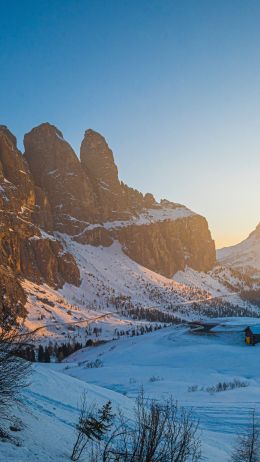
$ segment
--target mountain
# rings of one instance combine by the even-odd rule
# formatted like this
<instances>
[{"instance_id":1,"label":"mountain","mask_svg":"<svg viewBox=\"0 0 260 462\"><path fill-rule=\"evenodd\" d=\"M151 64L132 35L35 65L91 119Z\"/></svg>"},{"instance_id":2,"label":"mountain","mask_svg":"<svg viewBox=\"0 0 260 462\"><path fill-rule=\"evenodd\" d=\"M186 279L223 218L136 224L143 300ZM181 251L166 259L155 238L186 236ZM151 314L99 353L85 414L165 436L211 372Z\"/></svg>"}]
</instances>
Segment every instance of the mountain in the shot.
<instances>
[{"instance_id":1,"label":"mountain","mask_svg":"<svg viewBox=\"0 0 260 462\"><path fill-rule=\"evenodd\" d=\"M24 136L24 155L18 149L15 137L6 126L0 126L0 272L0 313L25 319L29 328L40 328L43 335L56 337L69 334L68 324L102 318L108 327L123 322L121 317L169 322L175 317L208 316L234 314L234 310L241 315L255 313L255 309L232 293L239 288L226 284L215 271L216 259L215 247L205 218L193 212L183 205L162 199L159 204L151 193L143 194L120 181L113 153L102 135L92 130L86 130L78 157L59 129L48 123L42 123ZM228 302L219 302L219 297L227 298Z\"/></svg>"},{"instance_id":2,"label":"mountain","mask_svg":"<svg viewBox=\"0 0 260 462\"><path fill-rule=\"evenodd\" d=\"M16 139L5 126L0 126L0 266L0 270L4 275L0 281L0 307L5 306L9 314L26 316L25 310L26 296L21 286L21 278L27 278L39 283L43 281L55 287L61 287L65 281L76 284L80 284L79 271L73 257L66 252L59 241L55 240L52 236L45 234L43 230L54 230L53 219L50 205L47 197L43 190L36 184L26 159L17 148ZM2 307L1 315L5 314Z\"/></svg>"},{"instance_id":3,"label":"mountain","mask_svg":"<svg viewBox=\"0 0 260 462\"><path fill-rule=\"evenodd\" d=\"M87 130L83 140L79 159L60 131L50 123L43 123L24 136L25 155L18 150L15 137L6 126L0 126L0 201L1 205L0 252L1 265L6 269L5 277L1 279L1 300L5 299L5 305L17 307L17 312L21 313L26 297L21 285L21 280L26 279L38 284L45 283L54 288L62 287L66 283L80 286L80 271L75 258L65 247L57 233L69 235L74 242L100 247L110 247L114 241L119 241L124 252L132 259L152 270L169 277L187 265L195 269L208 270L215 264L215 248L205 219L182 206L163 200L159 205L151 194L144 195L120 181L112 152L103 137L92 130Z\"/></svg>"},{"instance_id":4,"label":"mountain","mask_svg":"<svg viewBox=\"0 0 260 462\"><path fill-rule=\"evenodd\" d=\"M218 261L223 265L236 269L248 274L255 278L260 278L260 222L256 228L245 240L238 244L233 246L224 248L217 251L217 257Z\"/></svg>"},{"instance_id":5,"label":"mountain","mask_svg":"<svg viewBox=\"0 0 260 462\"><path fill-rule=\"evenodd\" d=\"M120 182L113 154L103 137L92 130L86 130L80 152L80 161L59 130L49 124L42 124L24 137L25 156L36 185L43 190L50 204L53 221L53 230L72 235L77 242L94 245L110 246L115 239L119 240L128 256L141 264L163 275L171 276L179 269L184 268L187 264L195 269L209 270L215 264L215 249L206 220L182 206L165 201L158 204L151 193L144 195Z\"/></svg>"}]
</instances>

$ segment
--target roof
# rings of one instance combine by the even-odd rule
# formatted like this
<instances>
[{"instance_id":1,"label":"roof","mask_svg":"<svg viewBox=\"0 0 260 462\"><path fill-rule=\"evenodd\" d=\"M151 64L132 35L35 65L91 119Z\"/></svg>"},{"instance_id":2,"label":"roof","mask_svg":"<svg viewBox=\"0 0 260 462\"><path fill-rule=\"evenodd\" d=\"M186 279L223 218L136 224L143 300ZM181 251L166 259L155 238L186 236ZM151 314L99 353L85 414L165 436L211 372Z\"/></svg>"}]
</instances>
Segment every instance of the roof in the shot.
<instances>
[{"instance_id":1,"label":"roof","mask_svg":"<svg viewBox=\"0 0 260 462\"><path fill-rule=\"evenodd\" d=\"M259 334L260 336L260 325L255 325L253 326L249 326L250 329L253 334Z\"/></svg>"}]
</instances>

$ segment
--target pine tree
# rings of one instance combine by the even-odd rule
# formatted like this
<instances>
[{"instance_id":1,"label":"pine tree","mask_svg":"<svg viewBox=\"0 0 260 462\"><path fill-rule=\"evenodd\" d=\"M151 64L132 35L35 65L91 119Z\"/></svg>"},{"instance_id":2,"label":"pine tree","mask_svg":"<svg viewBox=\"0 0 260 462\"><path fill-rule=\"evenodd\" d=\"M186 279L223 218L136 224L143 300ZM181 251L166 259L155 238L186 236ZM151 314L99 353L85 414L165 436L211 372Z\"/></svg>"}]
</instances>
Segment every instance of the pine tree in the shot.
<instances>
[{"instance_id":1,"label":"pine tree","mask_svg":"<svg viewBox=\"0 0 260 462\"><path fill-rule=\"evenodd\" d=\"M100 442L111 427L114 416L112 413L112 405L110 400L105 404L96 412L91 411L87 406L86 400L86 396L84 393L82 400L82 405L80 414L79 421L76 427L77 433L77 438L72 451L71 459L74 461L78 461L82 453L87 445L89 441L96 442Z\"/></svg>"},{"instance_id":2,"label":"pine tree","mask_svg":"<svg viewBox=\"0 0 260 462\"><path fill-rule=\"evenodd\" d=\"M36 360L35 352L34 348L32 348L31 353L31 362L35 362Z\"/></svg>"},{"instance_id":3,"label":"pine tree","mask_svg":"<svg viewBox=\"0 0 260 462\"><path fill-rule=\"evenodd\" d=\"M43 362L44 358L44 351L42 345L40 345L38 349L38 357L37 355L38 362Z\"/></svg>"},{"instance_id":4,"label":"pine tree","mask_svg":"<svg viewBox=\"0 0 260 462\"><path fill-rule=\"evenodd\" d=\"M45 347L44 352L43 361L47 363L50 363L50 356L49 352L48 347Z\"/></svg>"}]
</instances>

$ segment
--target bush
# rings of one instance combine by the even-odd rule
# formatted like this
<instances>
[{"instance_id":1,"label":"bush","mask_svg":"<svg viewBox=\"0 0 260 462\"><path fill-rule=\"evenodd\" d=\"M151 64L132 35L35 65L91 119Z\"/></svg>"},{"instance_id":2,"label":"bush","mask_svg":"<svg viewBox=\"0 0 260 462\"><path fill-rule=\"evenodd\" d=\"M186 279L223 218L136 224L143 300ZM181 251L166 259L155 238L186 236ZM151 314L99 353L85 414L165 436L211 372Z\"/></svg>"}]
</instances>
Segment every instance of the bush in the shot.
<instances>
[{"instance_id":1,"label":"bush","mask_svg":"<svg viewBox=\"0 0 260 462\"><path fill-rule=\"evenodd\" d=\"M87 368L99 368L103 367L103 362L99 359L94 360L96 361L89 361L85 363L84 367Z\"/></svg>"},{"instance_id":2,"label":"bush","mask_svg":"<svg viewBox=\"0 0 260 462\"><path fill-rule=\"evenodd\" d=\"M232 453L231 458L231 462L259 462L260 458L260 437L259 424L256 423L255 418L255 411L253 411L252 416L251 423L247 430L244 434L238 436L237 441Z\"/></svg>"},{"instance_id":3,"label":"bush","mask_svg":"<svg viewBox=\"0 0 260 462\"><path fill-rule=\"evenodd\" d=\"M190 412L178 408L177 404L170 399L161 403L146 400L142 392L136 402L134 422L127 421L121 412L119 416L119 425L112 433L106 442L101 461L106 462L197 462L201 459L200 441L198 437L198 424L194 421Z\"/></svg>"},{"instance_id":4,"label":"bush","mask_svg":"<svg viewBox=\"0 0 260 462\"><path fill-rule=\"evenodd\" d=\"M211 393L221 392L231 390L233 390L237 388L244 388L249 386L249 383L246 381L242 381L238 379L234 379L233 381L227 382L220 382L215 385L206 387L201 387L200 390L198 385L193 385L188 387L188 392L206 391L206 392Z\"/></svg>"},{"instance_id":5,"label":"bush","mask_svg":"<svg viewBox=\"0 0 260 462\"><path fill-rule=\"evenodd\" d=\"M2 324L0 332L0 434L6 437L7 433L5 426L12 421L12 417L11 411L19 405L21 404L21 392L28 384L28 378L30 370L30 362L27 361L18 356L21 351L27 347L28 335L21 333L18 328L12 328L3 324Z\"/></svg>"}]
</instances>

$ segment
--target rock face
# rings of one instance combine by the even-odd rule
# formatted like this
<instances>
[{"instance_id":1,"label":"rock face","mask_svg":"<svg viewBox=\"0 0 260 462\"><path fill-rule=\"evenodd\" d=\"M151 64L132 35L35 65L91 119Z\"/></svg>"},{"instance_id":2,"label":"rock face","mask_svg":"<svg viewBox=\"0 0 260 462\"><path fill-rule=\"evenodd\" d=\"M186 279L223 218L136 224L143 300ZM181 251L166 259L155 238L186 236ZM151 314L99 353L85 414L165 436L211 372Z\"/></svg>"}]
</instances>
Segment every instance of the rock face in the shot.
<instances>
[{"instance_id":1,"label":"rock face","mask_svg":"<svg viewBox=\"0 0 260 462\"><path fill-rule=\"evenodd\" d=\"M138 191L131 188L119 181L117 167L115 163L113 154L104 137L90 129L85 132L85 135L81 145L80 154L81 163L84 170L91 183L96 195L99 214L102 220L126 219L133 214L139 212L148 204L155 203L152 194L144 196Z\"/></svg>"},{"instance_id":2,"label":"rock face","mask_svg":"<svg viewBox=\"0 0 260 462\"><path fill-rule=\"evenodd\" d=\"M55 287L61 287L65 282L80 285L80 273L74 257L66 251L58 233L68 233L76 242L97 246L110 246L115 239L120 242L124 251L130 258L152 270L169 277L187 265L197 270L206 271L212 268L215 262L215 247L210 234L206 220L177 204L172 204L165 200L158 204L151 193L144 195L138 191L129 187L119 180L117 167L114 160L113 154L104 137L92 130L86 130L82 144L79 159L60 131L52 125L45 123L35 128L24 137L25 152L23 156L17 148L15 136L4 126L0 126L0 263L1 272L5 267L4 285L13 306L17 306L17 313L21 314L25 301L25 296L19 282L20 278L27 278L34 281L43 282Z\"/></svg>"},{"instance_id":3,"label":"rock face","mask_svg":"<svg viewBox=\"0 0 260 462\"><path fill-rule=\"evenodd\" d=\"M126 228L122 228L114 232L115 236L121 243L126 254L131 258L146 267L167 277L172 277L178 270L183 270L188 266L199 271L208 271L215 265L215 247L210 234L205 218L197 215L194 215L181 220L157 222L149 225L137 226L130 226Z\"/></svg>"},{"instance_id":4,"label":"rock face","mask_svg":"<svg viewBox=\"0 0 260 462\"><path fill-rule=\"evenodd\" d=\"M10 322L14 322L18 316L24 319L26 315L26 311L24 307L26 302L26 297L24 292L19 282L11 270L0 264L0 324L5 320L9 320Z\"/></svg>"},{"instance_id":5,"label":"rock face","mask_svg":"<svg viewBox=\"0 0 260 462\"><path fill-rule=\"evenodd\" d=\"M95 205L95 196L92 188L88 180L81 167L80 162L70 145L65 141L61 132L55 127L47 123L35 128L24 137L25 153L25 157L28 163L34 179L35 183L45 194L51 207L54 229L63 232L71 234L80 232L88 222L94 220L97 216Z\"/></svg>"},{"instance_id":6,"label":"rock face","mask_svg":"<svg viewBox=\"0 0 260 462\"><path fill-rule=\"evenodd\" d=\"M5 126L0 126L0 265L5 268L4 279L2 274L2 289L7 291L6 300L10 300L6 306L17 307L17 315L23 312L22 308L26 302L26 298L22 288L19 283L19 278L25 277L37 282L45 282L55 287L60 287L66 282L71 282L78 285L80 281L79 271L73 257L65 252L60 242L47 238L43 238L40 227L49 230L53 229L53 219L49 202L43 190L35 184L26 160L17 148L15 138Z\"/></svg>"}]
</instances>

